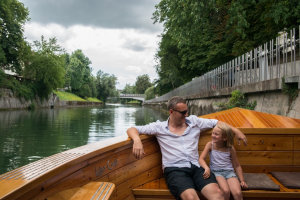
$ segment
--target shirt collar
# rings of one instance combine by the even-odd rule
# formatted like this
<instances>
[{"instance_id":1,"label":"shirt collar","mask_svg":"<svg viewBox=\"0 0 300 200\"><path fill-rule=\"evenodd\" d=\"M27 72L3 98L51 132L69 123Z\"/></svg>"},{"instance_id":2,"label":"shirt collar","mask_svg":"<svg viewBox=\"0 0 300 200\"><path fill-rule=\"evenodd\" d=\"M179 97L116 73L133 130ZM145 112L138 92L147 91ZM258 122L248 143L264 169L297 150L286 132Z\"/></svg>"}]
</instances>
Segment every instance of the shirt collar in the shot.
<instances>
[{"instance_id":1,"label":"shirt collar","mask_svg":"<svg viewBox=\"0 0 300 200\"><path fill-rule=\"evenodd\" d=\"M168 117L168 119L164 122L164 126L167 130L168 128L168 124L170 117ZM191 126L191 122L186 116L185 120L187 125L190 126Z\"/></svg>"}]
</instances>

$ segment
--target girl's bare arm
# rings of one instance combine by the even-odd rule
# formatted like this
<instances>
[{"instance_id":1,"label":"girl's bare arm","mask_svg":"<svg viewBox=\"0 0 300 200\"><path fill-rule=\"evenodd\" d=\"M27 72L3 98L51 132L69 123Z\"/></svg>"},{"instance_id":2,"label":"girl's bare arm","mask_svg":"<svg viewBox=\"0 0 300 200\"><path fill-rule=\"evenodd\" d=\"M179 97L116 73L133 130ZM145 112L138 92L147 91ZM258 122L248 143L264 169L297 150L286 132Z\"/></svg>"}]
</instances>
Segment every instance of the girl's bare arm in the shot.
<instances>
[{"instance_id":1,"label":"girl's bare arm","mask_svg":"<svg viewBox=\"0 0 300 200\"><path fill-rule=\"evenodd\" d=\"M238 145L240 145L240 141L241 139L244 143L244 145L247 145L247 139L243 132L242 132L238 129L230 125L229 124L222 121L218 121L218 123L224 123L230 127L235 134L235 138L236 137L238 141Z\"/></svg>"},{"instance_id":2,"label":"girl's bare arm","mask_svg":"<svg viewBox=\"0 0 300 200\"><path fill-rule=\"evenodd\" d=\"M204 179L208 178L210 175L210 169L207 164L205 160L208 154L211 149L211 147L212 143L210 142L209 141L206 145L199 158L199 162L200 166L204 168L205 171L203 175Z\"/></svg>"},{"instance_id":3,"label":"girl's bare arm","mask_svg":"<svg viewBox=\"0 0 300 200\"><path fill-rule=\"evenodd\" d=\"M242 188L246 188L248 187L244 179L242 168L238 160L235 148L233 146L231 150L232 163L236 173L237 173L238 179L239 177L240 183Z\"/></svg>"}]
</instances>

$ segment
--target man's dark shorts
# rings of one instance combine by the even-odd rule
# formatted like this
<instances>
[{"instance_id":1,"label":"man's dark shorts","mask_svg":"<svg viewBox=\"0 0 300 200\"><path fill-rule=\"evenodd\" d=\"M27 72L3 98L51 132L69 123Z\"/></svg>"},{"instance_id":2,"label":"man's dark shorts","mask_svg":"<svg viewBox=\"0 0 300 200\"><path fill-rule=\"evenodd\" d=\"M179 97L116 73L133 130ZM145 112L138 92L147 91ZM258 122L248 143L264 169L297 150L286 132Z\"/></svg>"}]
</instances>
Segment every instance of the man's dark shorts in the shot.
<instances>
[{"instance_id":1,"label":"man's dark shorts","mask_svg":"<svg viewBox=\"0 0 300 200\"><path fill-rule=\"evenodd\" d=\"M211 183L217 183L216 179L213 173L211 173L210 177L206 179L203 178L204 168L200 167L200 168L192 164L191 168L185 168L187 167L182 168L174 167L166 167L164 170L164 174L168 187L170 191L176 198L178 200L180 199L180 194L187 189L189 189L193 188L198 191L200 191L207 185Z\"/></svg>"}]
</instances>

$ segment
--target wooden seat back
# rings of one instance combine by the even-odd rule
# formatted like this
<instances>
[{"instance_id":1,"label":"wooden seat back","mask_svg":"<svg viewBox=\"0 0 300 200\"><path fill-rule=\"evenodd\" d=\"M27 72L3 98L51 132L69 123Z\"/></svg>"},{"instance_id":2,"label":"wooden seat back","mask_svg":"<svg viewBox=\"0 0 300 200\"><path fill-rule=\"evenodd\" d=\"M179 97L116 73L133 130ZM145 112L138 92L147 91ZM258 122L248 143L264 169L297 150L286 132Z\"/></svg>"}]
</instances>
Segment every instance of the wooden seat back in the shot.
<instances>
[{"instance_id":1,"label":"wooden seat back","mask_svg":"<svg viewBox=\"0 0 300 200\"><path fill-rule=\"evenodd\" d=\"M276 128L254 129L249 128L240 130L244 132L247 137L248 145L246 146L243 144L238 145L236 140L234 145L236 149L239 161L243 168L244 172L260 172L283 171L300 171L300 129L282 129ZM211 130L201 134L199 142L199 154L201 153L206 143L211 140Z\"/></svg>"}]
</instances>

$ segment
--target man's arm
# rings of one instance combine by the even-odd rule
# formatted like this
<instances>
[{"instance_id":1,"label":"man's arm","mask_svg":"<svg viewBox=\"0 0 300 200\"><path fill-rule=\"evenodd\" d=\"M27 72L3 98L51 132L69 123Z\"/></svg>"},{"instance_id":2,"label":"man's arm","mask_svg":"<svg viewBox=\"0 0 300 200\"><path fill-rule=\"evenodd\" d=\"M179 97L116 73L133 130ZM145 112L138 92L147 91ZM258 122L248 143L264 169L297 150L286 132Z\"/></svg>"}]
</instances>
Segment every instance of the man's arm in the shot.
<instances>
[{"instance_id":1,"label":"man's arm","mask_svg":"<svg viewBox=\"0 0 300 200\"><path fill-rule=\"evenodd\" d=\"M247 139L245 135L238 129L232 126L227 123L226 123L232 130L235 134L235 135L238 140L238 145L240 145L240 141L241 139L244 143L244 145L247 145ZM218 123L224 123L226 122L218 121Z\"/></svg>"},{"instance_id":2,"label":"man's arm","mask_svg":"<svg viewBox=\"0 0 300 200\"><path fill-rule=\"evenodd\" d=\"M135 156L136 159L142 159L144 156L145 155L143 145L139 136L138 130L136 128L132 127L128 129L127 128L127 133L129 137L133 140L133 151L132 151L134 156Z\"/></svg>"}]
</instances>

